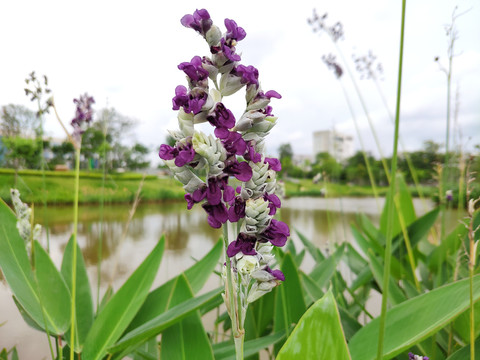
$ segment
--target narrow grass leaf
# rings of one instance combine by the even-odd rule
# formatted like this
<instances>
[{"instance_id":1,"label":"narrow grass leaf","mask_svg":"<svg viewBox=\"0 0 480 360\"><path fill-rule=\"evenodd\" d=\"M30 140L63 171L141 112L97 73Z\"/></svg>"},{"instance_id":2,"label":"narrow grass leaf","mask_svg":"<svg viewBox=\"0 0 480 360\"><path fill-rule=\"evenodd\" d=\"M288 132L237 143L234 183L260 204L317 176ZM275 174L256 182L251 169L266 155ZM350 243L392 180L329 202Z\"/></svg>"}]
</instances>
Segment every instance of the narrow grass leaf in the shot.
<instances>
[{"instance_id":1,"label":"narrow grass leaf","mask_svg":"<svg viewBox=\"0 0 480 360\"><path fill-rule=\"evenodd\" d=\"M63 335L70 325L70 314L69 314L71 298L69 291L62 276L53 263L50 257L38 242L34 240L35 266L35 270L34 275L36 279L38 287L38 293L41 300L41 305L51 321L51 328L48 329L50 334Z\"/></svg>"},{"instance_id":2,"label":"narrow grass leaf","mask_svg":"<svg viewBox=\"0 0 480 360\"><path fill-rule=\"evenodd\" d=\"M383 359L390 359L430 336L434 334L467 309L469 305L469 279L465 279L438 288L414 298L408 300L388 310L385 333ZM376 318L366 325L354 335L349 343L350 352L353 360L370 360L376 358L377 348L377 337L380 319ZM474 302L480 298L480 275L474 277Z\"/></svg>"},{"instance_id":3,"label":"narrow grass leaf","mask_svg":"<svg viewBox=\"0 0 480 360\"><path fill-rule=\"evenodd\" d=\"M76 307L75 324L75 340L74 349L76 352L80 352L87 335L93 323L94 317L93 302L89 280L83 256L80 248L77 243L76 280L76 298L75 303ZM61 268L61 272L68 287L71 292L72 286L72 274L73 252L73 235L65 247ZM66 340L68 344L71 338L67 333Z\"/></svg>"},{"instance_id":4,"label":"narrow grass leaf","mask_svg":"<svg viewBox=\"0 0 480 360\"><path fill-rule=\"evenodd\" d=\"M296 229L294 230L304 246L316 262L320 262L325 259L324 255L321 252L315 245L300 232Z\"/></svg>"},{"instance_id":5,"label":"narrow grass leaf","mask_svg":"<svg viewBox=\"0 0 480 360\"><path fill-rule=\"evenodd\" d=\"M309 308L301 318L299 322L281 349L277 356L276 360L305 359L328 360L334 359L337 360L350 360L350 356L340 321L339 314L334 297L330 289L324 296Z\"/></svg>"},{"instance_id":6,"label":"narrow grass leaf","mask_svg":"<svg viewBox=\"0 0 480 360\"><path fill-rule=\"evenodd\" d=\"M168 328L162 334L162 339L160 355L162 359L177 360L185 360L197 358L199 359L212 360L214 359L211 345L203 326L201 318L197 310L189 316ZM193 298L193 293L185 276L182 275L177 278L172 298L169 304L169 309L185 301Z\"/></svg>"},{"instance_id":7,"label":"narrow grass leaf","mask_svg":"<svg viewBox=\"0 0 480 360\"><path fill-rule=\"evenodd\" d=\"M113 296L98 315L89 331L84 344L84 351L82 355L82 359L87 360L96 360L101 359L107 354L107 348L115 343L127 327L143 303L154 280L163 255L165 242L163 237L143 262L127 280L124 284Z\"/></svg>"},{"instance_id":8,"label":"narrow grass leaf","mask_svg":"<svg viewBox=\"0 0 480 360\"><path fill-rule=\"evenodd\" d=\"M465 359L471 360L470 357L470 344L468 344L455 352L445 360L467 360ZM477 338L475 342L475 356L474 360L480 360L480 351L477 351L478 348L480 348L480 338Z\"/></svg>"}]
</instances>

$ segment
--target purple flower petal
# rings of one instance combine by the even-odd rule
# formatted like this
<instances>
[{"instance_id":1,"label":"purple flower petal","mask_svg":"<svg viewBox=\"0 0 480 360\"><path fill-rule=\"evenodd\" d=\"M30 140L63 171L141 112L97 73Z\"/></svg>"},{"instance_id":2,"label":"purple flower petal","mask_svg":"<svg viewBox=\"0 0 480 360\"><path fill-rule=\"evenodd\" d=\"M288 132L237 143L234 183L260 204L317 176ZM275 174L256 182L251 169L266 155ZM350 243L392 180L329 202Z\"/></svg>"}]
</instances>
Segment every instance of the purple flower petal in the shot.
<instances>
[{"instance_id":1,"label":"purple flower petal","mask_svg":"<svg viewBox=\"0 0 480 360\"><path fill-rule=\"evenodd\" d=\"M265 230L262 234L262 238L267 241L270 241L271 244L275 246L280 247L284 246L287 240L287 238L290 234L288 226L284 223L275 219L272 219L270 224Z\"/></svg>"},{"instance_id":2,"label":"purple flower petal","mask_svg":"<svg viewBox=\"0 0 480 360\"><path fill-rule=\"evenodd\" d=\"M245 255L256 255L255 247L256 241L256 237L242 233L240 233L235 241L230 243L227 249L227 256L232 257L241 252Z\"/></svg>"},{"instance_id":3,"label":"purple flower petal","mask_svg":"<svg viewBox=\"0 0 480 360\"><path fill-rule=\"evenodd\" d=\"M160 147L159 152L159 157L164 160L170 160L174 159L175 155L176 149L168 145L164 144L163 143Z\"/></svg>"},{"instance_id":4,"label":"purple flower petal","mask_svg":"<svg viewBox=\"0 0 480 360\"><path fill-rule=\"evenodd\" d=\"M281 165L280 161L276 158L267 158L266 156L265 161L265 162L269 164L269 169L271 169L278 172L279 171L281 171Z\"/></svg>"}]
</instances>

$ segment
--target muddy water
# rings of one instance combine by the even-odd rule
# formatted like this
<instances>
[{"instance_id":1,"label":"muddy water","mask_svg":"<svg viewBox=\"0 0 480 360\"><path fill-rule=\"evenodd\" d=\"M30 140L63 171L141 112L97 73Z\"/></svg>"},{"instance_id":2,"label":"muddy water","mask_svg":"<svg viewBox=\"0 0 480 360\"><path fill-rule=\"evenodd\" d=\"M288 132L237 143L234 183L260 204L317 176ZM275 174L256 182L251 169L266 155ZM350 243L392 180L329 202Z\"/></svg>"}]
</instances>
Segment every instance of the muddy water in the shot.
<instances>
[{"instance_id":1,"label":"muddy water","mask_svg":"<svg viewBox=\"0 0 480 360\"><path fill-rule=\"evenodd\" d=\"M78 240L86 262L95 300L97 296L97 283L100 278L100 295L111 284L116 290L143 260L163 234L166 240L166 250L154 286L155 287L178 274L193 264L195 258L200 258L207 253L220 236L221 232L208 226L205 214L199 206L187 211L184 203L168 203L139 205L127 228L130 207L125 205L105 206L103 210L95 206L85 206L80 208L79 215ZM323 250L328 251L336 242L353 241L349 225L355 221L358 213L365 213L374 223L378 223L379 211L383 205L383 199L379 203L373 198L322 199L318 198L293 198L284 201L279 217L291 227L292 239L300 248L301 244L294 230L298 230ZM0 285L0 325L0 348L10 348L16 345L21 359L35 359L50 358L47 340L45 335L28 327L21 318L13 302L7 285L1 280ZM68 207L50 207L46 210L36 209L36 221L48 227L48 233L51 255L55 263L60 266L63 250L72 232L72 209ZM415 201L417 211L420 215L432 207L430 203ZM219 286L218 278L212 277L203 291ZM314 265L306 256L305 270ZM102 257L100 274L98 274L99 253ZM45 230L43 236L44 246L48 242Z\"/></svg>"}]
</instances>

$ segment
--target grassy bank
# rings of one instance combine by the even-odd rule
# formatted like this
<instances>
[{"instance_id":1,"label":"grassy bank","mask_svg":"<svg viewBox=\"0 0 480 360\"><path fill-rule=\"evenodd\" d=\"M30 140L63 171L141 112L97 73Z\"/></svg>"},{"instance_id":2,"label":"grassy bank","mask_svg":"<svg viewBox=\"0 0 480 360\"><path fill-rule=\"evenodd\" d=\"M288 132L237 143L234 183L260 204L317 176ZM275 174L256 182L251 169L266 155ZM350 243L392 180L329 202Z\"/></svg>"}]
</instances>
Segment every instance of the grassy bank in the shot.
<instances>
[{"instance_id":1,"label":"grassy bank","mask_svg":"<svg viewBox=\"0 0 480 360\"><path fill-rule=\"evenodd\" d=\"M45 178L40 171L27 170L18 172L17 182L15 186L15 173L9 169L0 169L0 197L6 201L10 201L10 188L16 187L22 195L22 199L27 202L41 204L45 196L48 204L72 204L74 199L74 179L73 172L45 172ZM107 175L104 186L102 186L102 173L80 172L80 182L79 203L99 203L103 193L105 203L132 202L142 179L143 175L130 173L113 175ZM147 176L142 187L141 197L143 201L183 200L184 191L177 181L172 178L159 178L155 176ZM44 189L47 190L44 196Z\"/></svg>"},{"instance_id":2,"label":"grassy bank","mask_svg":"<svg viewBox=\"0 0 480 360\"><path fill-rule=\"evenodd\" d=\"M29 170L19 171L15 186L15 175L13 169L0 169L0 197L8 202L10 198L9 190L13 187L18 188L24 200L29 203L41 204L44 200L44 180L46 191L46 201L50 204L73 204L74 192L74 172L60 172L46 171L44 178L41 171ZM104 188L102 188L102 174L93 172L81 172L79 203L99 203L103 192L105 203L119 203L132 201L144 175L135 173L107 175ZM331 197L352 197L373 196L373 190L368 186L362 186L330 183L326 185L324 183L314 184L308 179L285 181L286 195L290 197L305 196L323 196L323 189L326 188L326 196ZM155 202L160 201L183 200L184 192L179 182L170 177L160 178L154 175L150 175L145 178L141 194L142 201L150 201ZM428 197L436 190L430 187L425 187L422 193ZM378 194L383 197L387 191L388 187L378 187ZM412 187L412 195L417 196L414 189Z\"/></svg>"}]
</instances>

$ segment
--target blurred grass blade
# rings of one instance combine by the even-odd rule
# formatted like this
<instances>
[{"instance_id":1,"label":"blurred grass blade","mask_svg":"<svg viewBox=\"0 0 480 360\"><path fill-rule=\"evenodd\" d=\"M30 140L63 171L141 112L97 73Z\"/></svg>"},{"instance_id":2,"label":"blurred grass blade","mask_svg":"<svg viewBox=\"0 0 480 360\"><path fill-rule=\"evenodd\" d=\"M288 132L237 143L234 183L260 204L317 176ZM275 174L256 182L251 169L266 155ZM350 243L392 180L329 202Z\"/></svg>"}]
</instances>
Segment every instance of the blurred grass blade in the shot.
<instances>
[{"instance_id":1,"label":"blurred grass blade","mask_svg":"<svg viewBox=\"0 0 480 360\"><path fill-rule=\"evenodd\" d=\"M297 230L295 228L295 231L301 241L307 250L316 262L320 262L325 259L325 257L321 252L318 247L317 247L308 239L301 233Z\"/></svg>"},{"instance_id":2,"label":"blurred grass blade","mask_svg":"<svg viewBox=\"0 0 480 360\"><path fill-rule=\"evenodd\" d=\"M388 310L385 333L383 357L389 359L434 334L469 307L469 279L465 279L438 288L402 303ZM366 325L354 335L349 343L350 352L353 360L370 360L375 358L377 351L377 337L379 326L379 318L376 318ZM474 277L474 299L478 300L480 296L480 274Z\"/></svg>"},{"instance_id":3,"label":"blurred grass blade","mask_svg":"<svg viewBox=\"0 0 480 360\"><path fill-rule=\"evenodd\" d=\"M35 272L34 272L38 287L38 292L45 315L51 320L51 327L48 329L51 334L59 335L63 335L70 325L70 293L62 276L53 263L50 257L38 242L34 240L35 266Z\"/></svg>"},{"instance_id":4,"label":"blurred grass blade","mask_svg":"<svg viewBox=\"0 0 480 360\"><path fill-rule=\"evenodd\" d=\"M334 297L330 289L324 296L309 308L301 318L299 322L281 349L276 359L278 360L301 359L330 360L347 360L351 359L343 332L338 311Z\"/></svg>"},{"instance_id":5,"label":"blurred grass blade","mask_svg":"<svg viewBox=\"0 0 480 360\"><path fill-rule=\"evenodd\" d=\"M125 283L113 296L98 315L89 331L84 344L84 351L82 354L82 359L87 360L95 360L102 359L106 354L107 348L115 343L127 327L143 303L154 280L163 255L165 242L163 237L143 262L127 280Z\"/></svg>"},{"instance_id":6,"label":"blurred grass blade","mask_svg":"<svg viewBox=\"0 0 480 360\"><path fill-rule=\"evenodd\" d=\"M209 340L203 326L198 310L189 316L165 330L162 334L162 339L160 353L162 359L181 360L196 359L214 360L213 351ZM185 301L193 298L193 293L184 274L177 278L171 300L169 303L169 309Z\"/></svg>"},{"instance_id":7,"label":"blurred grass blade","mask_svg":"<svg viewBox=\"0 0 480 360\"><path fill-rule=\"evenodd\" d=\"M76 307L75 340L74 349L76 352L80 352L89 330L93 322L94 318L93 301L86 266L79 246L77 244L76 279L76 299L75 303ZM71 290L73 256L73 237L71 237L65 248L61 268L61 272L68 287ZM70 337L68 334L65 338L70 347Z\"/></svg>"},{"instance_id":8,"label":"blurred grass blade","mask_svg":"<svg viewBox=\"0 0 480 360\"><path fill-rule=\"evenodd\" d=\"M129 332L114 345L108 349L109 353L115 353L121 351L130 347L130 346L140 344L158 334L170 326L183 319L191 314L216 297L218 297L223 290L222 286L207 293L192 299L185 301L178 305L168 310L144 324Z\"/></svg>"}]
</instances>

